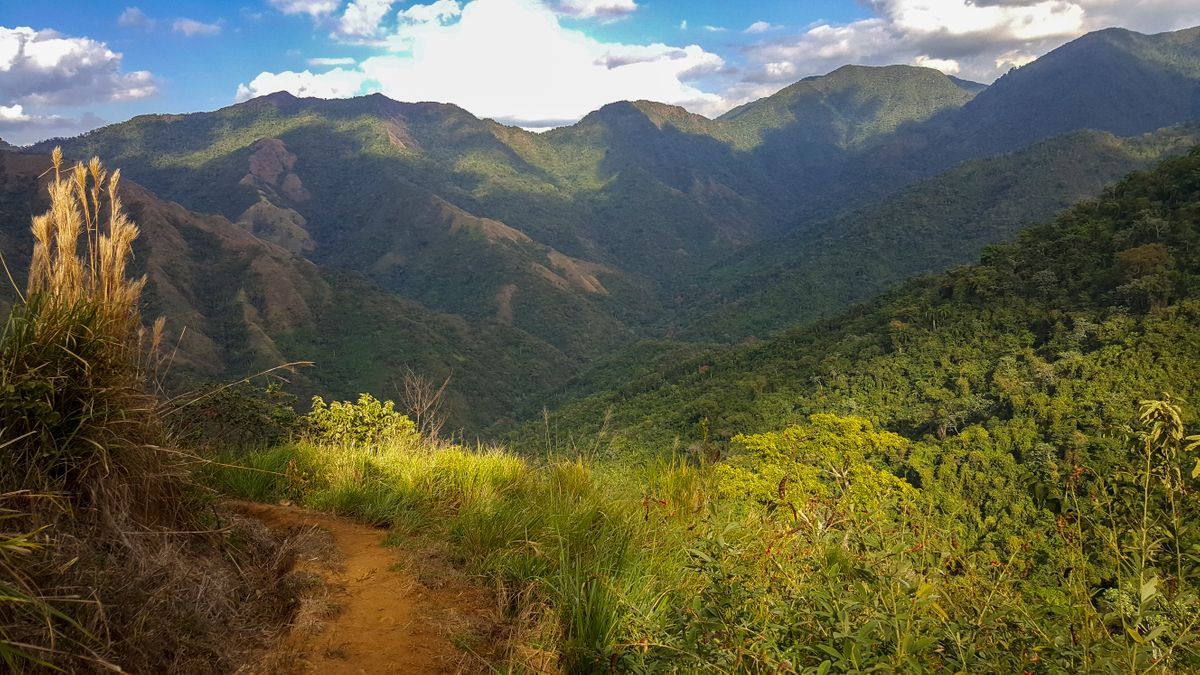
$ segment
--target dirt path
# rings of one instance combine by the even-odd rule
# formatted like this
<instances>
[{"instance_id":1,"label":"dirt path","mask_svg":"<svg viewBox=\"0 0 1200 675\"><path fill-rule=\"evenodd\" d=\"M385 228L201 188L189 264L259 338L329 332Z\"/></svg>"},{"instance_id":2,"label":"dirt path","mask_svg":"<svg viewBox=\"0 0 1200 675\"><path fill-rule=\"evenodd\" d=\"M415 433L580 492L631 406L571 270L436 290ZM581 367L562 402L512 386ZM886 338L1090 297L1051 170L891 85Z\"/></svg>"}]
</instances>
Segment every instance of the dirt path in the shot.
<instances>
[{"instance_id":1,"label":"dirt path","mask_svg":"<svg viewBox=\"0 0 1200 675\"><path fill-rule=\"evenodd\" d=\"M325 577L324 589L307 608L302 608L288 637L253 672L262 673L430 674L495 672L488 665L500 651L494 605L489 593L471 584L444 561L426 551L382 546L386 531L331 516L289 506L237 503L234 509L260 520L275 530L298 530L316 527L330 532L336 552L331 561L297 560L298 567Z\"/></svg>"}]
</instances>

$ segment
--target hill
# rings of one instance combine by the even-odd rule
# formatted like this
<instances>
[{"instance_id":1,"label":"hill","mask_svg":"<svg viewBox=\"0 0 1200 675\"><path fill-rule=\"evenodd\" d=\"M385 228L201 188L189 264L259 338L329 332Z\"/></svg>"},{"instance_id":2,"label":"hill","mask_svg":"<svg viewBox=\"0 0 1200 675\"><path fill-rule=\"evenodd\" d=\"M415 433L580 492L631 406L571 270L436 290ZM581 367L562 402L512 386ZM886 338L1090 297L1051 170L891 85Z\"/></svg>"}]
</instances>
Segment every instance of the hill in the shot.
<instances>
[{"instance_id":1,"label":"hill","mask_svg":"<svg viewBox=\"0 0 1200 675\"><path fill-rule=\"evenodd\" d=\"M1108 131L1120 136L1131 136L1200 117L1200 27L1152 36L1114 28L1087 34L1000 78L956 114L950 125L979 152L999 152L1081 128Z\"/></svg>"}]
</instances>

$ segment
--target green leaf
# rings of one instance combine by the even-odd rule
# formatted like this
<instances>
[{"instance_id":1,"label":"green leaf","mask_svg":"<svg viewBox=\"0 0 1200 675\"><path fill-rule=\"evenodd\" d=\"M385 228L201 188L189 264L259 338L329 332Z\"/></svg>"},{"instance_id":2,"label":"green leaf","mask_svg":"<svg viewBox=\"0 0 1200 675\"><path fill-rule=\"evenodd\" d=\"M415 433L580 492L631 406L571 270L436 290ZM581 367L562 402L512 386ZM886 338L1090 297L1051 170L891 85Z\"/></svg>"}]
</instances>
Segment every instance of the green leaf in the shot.
<instances>
[{"instance_id":1,"label":"green leaf","mask_svg":"<svg viewBox=\"0 0 1200 675\"><path fill-rule=\"evenodd\" d=\"M1141 603L1145 603L1157 595L1158 591L1157 590L1158 578L1155 576L1143 584L1140 589Z\"/></svg>"}]
</instances>

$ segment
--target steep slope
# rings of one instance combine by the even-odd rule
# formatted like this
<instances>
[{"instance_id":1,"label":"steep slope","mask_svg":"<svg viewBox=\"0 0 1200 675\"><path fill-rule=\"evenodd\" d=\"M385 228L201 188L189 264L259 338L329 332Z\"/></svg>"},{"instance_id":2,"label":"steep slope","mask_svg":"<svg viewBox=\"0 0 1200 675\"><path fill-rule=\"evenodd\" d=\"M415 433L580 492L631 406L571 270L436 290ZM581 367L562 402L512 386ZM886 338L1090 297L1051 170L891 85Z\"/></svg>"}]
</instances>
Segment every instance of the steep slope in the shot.
<instances>
[{"instance_id":1,"label":"steep slope","mask_svg":"<svg viewBox=\"0 0 1200 675\"><path fill-rule=\"evenodd\" d=\"M1138 400L1164 392L1192 401L1200 386L1194 375L1200 364L1200 151L1196 149L1149 172L1132 175L1097 199L1067 210L1053 222L1024 230L1014 243L986 249L979 264L907 284L865 306L764 342L677 360L669 376L638 391L624 390L597 395L565 407L547 421L561 439L592 437L603 424L612 452L664 452L692 440L779 428L817 412L861 415L907 436L951 443L957 434L970 432L971 443L991 443L1020 458L1098 457L1112 447L1114 431L1135 418ZM520 439L530 449L544 448L544 437L530 428Z\"/></svg>"},{"instance_id":2,"label":"steep slope","mask_svg":"<svg viewBox=\"0 0 1200 675\"><path fill-rule=\"evenodd\" d=\"M549 345L503 323L488 320L476 322L434 312L418 304L392 296L360 278L319 267L255 236L221 216L199 214L159 199L140 186L126 180L123 199L143 233L135 246L136 272L148 274L146 317L168 316L168 345L178 347L168 376L177 388L208 379L235 379L294 360L315 360L318 365L295 376L293 391L348 397L364 390L395 397L395 386L408 369L435 378L453 376L447 402L454 425L478 429L510 414L510 410L523 397L556 385L574 369L569 359ZM24 279L32 246L28 218L46 207L41 177L50 163L41 155L0 153L0 251L16 279ZM11 289L0 293L0 298L11 298Z\"/></svg>"},{"instance_id":3,"label":"steep slope","mask_svg":"<svg viewBox=\"0 0 1200 675\"><path fill-rule=\"evenodd\" d=\"M977 152L1001 152L1080 128L1101 130L1124 136L1148 132L1166 126L1200 118L1200 28L1151 35L1115 28L1087 34L1004 76L955 114L951 126Z\"/></svg>"},{"instance_id":4,"label":"steep slope","mask_svg":"<svg viewBox=\"0 0 1200 675\"><path fill-rule=\"evenodd\" d=\"M483 123L455 106L397 103L378 96L342 101L299 100L285 94L277 94L210 114L145 117L94 132L63 145L69 156L101 155L159 193L197 210L217 212L319 264L362 274L383 287L435 309L475 320L493 317L539 336L578 358L623 342L629 332L606 306L638 307L644 302L619 273L600 262L576 257L585 247L577 236L558 237L567 252L536 241L545 221L558 228L554 213L523 218L523 231L506 223L503 205L483 217L471 212L492 193L507 187L491 184L490 179L523 181L521 189L535 194L555 188L502 145Z\"/></svg>"},{"instance_id":5,"label":"steep slope","mask_svg":"<svg viewBox=\"0 0 1200 675\"><path fill-rule=\"evenodd\" d=\"M1082 131L1046 141L1015 153L965 163L846 216L748 247L717 266L694 285L692 304L680 320L679 336L729 341L765 334L820 318L872 297L888 286L914 276L938 272L975 259L984 246L1011 238L1022 228L1042 220L1083 199L1090 198L1126 174L1200 144L1200 127L1187 126L1165 129L1154 134L1122 140L1104 132Z\"/></svg>"},{"instance_id":6,"label":"steep slope","mask_svg":"<svg viewBox=\"0 0 1200 675\"><path fill-rule=\"evenodd\" d=\"M995 86L982 89L928 69L847 67L794 85L714 120L648 101L614 103L565 128L539 135L480 119L452 105L399 103L378 95L331 102L274 94L205 114L145 116L63 142L69 157L98 155L156 193L193 211L222 215L253 240L316 264L331 288L346 288L329 274L367 281L395 303L409 302L469 327L504 325L525 353L502 340L492 358L509 364L538 349L551 350L560 379L641 339L676 335L733 341L835 311L897 280L959 263L1028 222L1099 190L1106 182L1188 142L1182 137L1124 140L1084 133L1024 151L1029 141L1112 122L1095 111L1122 97L1123 133L1189 117L1199 75L1193 59L1195 31L1151 36L1112 31L1089 36L1044 57L1051 66L1021 68ZM301 310L294 345L340 345L347 339ZM1081 74L1100 63L1120 76L1112 83ZM376 373L341 369L341 387ZM279 350L283 334L276 328L264 331ZM331 310L324 317L353 322L352 316Z\"/></svg>"},{"instance_id":7,"label":"steep slope","mask_svg":"<svg viewBox=\"0 0 1200 675\"><path fill-rule=\"evenodd\" d=\"M937 71L899 66L884 68L850 67L804 82L716 121L652 102L615 103L566 128L539 135L477 119L453 105L398 103L377 95L341 101L301 100L279 93L206 114L142 117L64 142L70 156L102 154L159 193L198 210L254 221L259 231L276 233L293 249L321 262L344 266L339 254L368 269L372 261L356 259L396 240L439 236L441 216L429 205L438 199L475 217L504 223L544 248L659 282L702 267L715 255L759 237L761 228L785 222L779 204L795 198L797 167L777 171L789 162L809 171L904 124L920 122L941 109L960 105L972 96ZM662 247L672 255L652 260L638 259L630 238ZM434 242L425 253L439 270L448 259L440 249L460 242ZM284 213L246 213L264 200ZM429 290L407 280L397 290L418 295ZM390 211L387 227L362 220ZM465 307L437 305L455 312Z\"/></svg>"}]
</instances>

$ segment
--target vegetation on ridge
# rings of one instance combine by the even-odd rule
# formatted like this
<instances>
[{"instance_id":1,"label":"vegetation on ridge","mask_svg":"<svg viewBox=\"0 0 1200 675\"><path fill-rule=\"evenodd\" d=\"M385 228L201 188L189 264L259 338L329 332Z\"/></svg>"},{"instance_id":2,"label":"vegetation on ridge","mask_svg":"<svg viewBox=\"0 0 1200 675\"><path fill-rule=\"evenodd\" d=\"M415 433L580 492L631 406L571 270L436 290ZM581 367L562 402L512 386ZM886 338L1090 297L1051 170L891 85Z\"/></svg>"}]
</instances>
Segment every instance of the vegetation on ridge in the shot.
<instances>
[{"instance_id":1,"label":"vegetation on ridge","mask_svg":"<svg viewBox=\"0 0 1200 675\"><path fill-rule=\"evenodd\" d=\"M261 499L287 498L392 528L397 537L425 535L448 539L467 568L492 580L523 644L554 653L566 672L848 672L861 670L984 672L1189 672L1200 668L1200 543L1192 523L1200 513L1200 438L1195 429L1200 329L1200 149L1127 179L1103 195L984 253L982 264L907 284L871 305L822 324L724 354L708 352L694 370L685 360L657 385L611 392L552 414L517 440L530 454L448 446L422 436L368 446L303 440L227 458L209 476L230 493ZM513 648L515 667L530 667L528 652Z\"/></svg>"}]
</instances>

